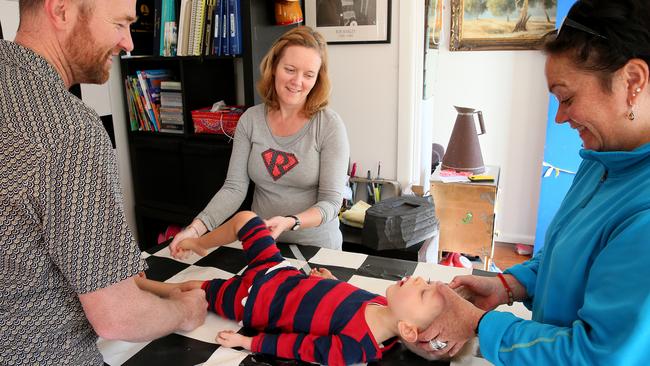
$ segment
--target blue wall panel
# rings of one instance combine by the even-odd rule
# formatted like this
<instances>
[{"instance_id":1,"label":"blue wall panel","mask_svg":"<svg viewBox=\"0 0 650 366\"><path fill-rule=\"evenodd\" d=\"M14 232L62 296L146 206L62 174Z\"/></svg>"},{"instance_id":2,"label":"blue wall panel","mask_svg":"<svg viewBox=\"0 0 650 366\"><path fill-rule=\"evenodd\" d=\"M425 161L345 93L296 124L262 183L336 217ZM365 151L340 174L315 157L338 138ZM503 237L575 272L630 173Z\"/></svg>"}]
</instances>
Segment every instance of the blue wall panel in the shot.
<instances>
[{"instance_id":1,"label":"blue wall panel","mask_svg":"<svg viewBox=\"0 0 650 366\"><path fill-rule=\"evenodd\" d=\"M555 123L555 117L558 106L558 100L550 94L546 134L546 140L544 152L544 161L558 168L576 172L581 160L578 152L582 144L577 132L571 129L568 124L559 125ZM549 177L543 177L547 167L542 167L541 174L541 186L534 249L535 253L543 247L547 227L557 211L573 180L574 175L561 172L556 178L555 172ZM558 27L562 22L571 6L576 0L558 0L557 8L556 23Z\"/></svg>"}]
</instances>

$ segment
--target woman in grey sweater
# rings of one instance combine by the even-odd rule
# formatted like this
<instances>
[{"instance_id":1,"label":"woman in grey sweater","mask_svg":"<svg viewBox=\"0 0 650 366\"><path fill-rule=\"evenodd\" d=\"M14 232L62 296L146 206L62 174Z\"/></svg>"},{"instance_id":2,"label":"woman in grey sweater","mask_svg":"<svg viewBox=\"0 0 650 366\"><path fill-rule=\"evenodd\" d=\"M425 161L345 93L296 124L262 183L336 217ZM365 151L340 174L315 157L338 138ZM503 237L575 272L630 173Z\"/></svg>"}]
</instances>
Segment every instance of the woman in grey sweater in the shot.
<instances>
[{"instance_id":1,"label":"woman in grey sweater","mask_svg":"<svg viewBox=\"0 0 650 366\"><path fill-rule=\"evenodd\" d=\"M172 252L177 251L177 243L188 237L197 237L221 224L238 209L245 198L250 180L255 183L252 210L265 220L277 241L341 249L342 239L337 216L341 205L346 179L346 170L349 159L349 145L345 127L339 115L327 107L330 89L328 71L326 42L321 35L308 27L298 27L290 30L276 41L261 63L261 78L258 84L258 91L265 102L249 109L242 115L235 133L233 149L226 180L223 186L191 224L175 237L170 246Z\"/></svg>"}]
</instances>

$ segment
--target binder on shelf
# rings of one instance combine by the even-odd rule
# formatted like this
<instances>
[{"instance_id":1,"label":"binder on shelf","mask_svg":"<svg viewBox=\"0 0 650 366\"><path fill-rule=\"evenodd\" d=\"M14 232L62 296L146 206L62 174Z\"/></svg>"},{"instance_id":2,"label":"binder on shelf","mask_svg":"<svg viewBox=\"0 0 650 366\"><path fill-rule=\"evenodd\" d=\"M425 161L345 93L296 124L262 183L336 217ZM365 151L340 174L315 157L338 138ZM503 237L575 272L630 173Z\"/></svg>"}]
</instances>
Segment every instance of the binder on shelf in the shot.
<instances>
[{"instance_id":1,"label":"binder on shelf","mask_svg":"<svg viewBox=\"0 0 650 366\"><path fill-rule=\"evenodd\" d=\"M229 36L229 4L229 0L222 0L222 13L221 36L221 56L230 55Z\"/></svg>"},{"instance_id":2,"label":"binder on shelf","mask_svg":"<svg viewBox=\"0 0 650 366\"><path fill-rule=\"evenodd\" d=\"M213 45L212 54L218 56L222 55L221 48L221 36L223 27L222 24L223 17L222 4L224 0L216 0L216 4L214 12L214 24Z\"/></svg>"},{"instance_id":3,"label":"binder on shelf","mask_svg":"<svg viewBox=\"0 0 650 366\"><path fill-rule=\"evenodd\" d=\"M180 7L180 11L178 32L177 55L180 56L184 56L188 55L188 50L189 34L191 20L192 4L193 0L181 0Z\"/></svg>"},{"instance_id":4,"label":"binder on shelf","mask_svg":"<svg viewBox=\"0 0 650 366\"><path fill-rule=\"evenodd\" d=\"M216 4L216 0L206 0L205 15L205 22L203 39L202 46L202 54L207 56L212 54L212 48L213 38L212 33L214 18L214 9Z\"/></svg>"},{"instance_id":5,"label":"binder on shelf","mask_svg":"<svg viewBox=\"0 0 650 366\"><path fill-rule=\"evenodd\" d=\"M236 56L242 54L242 44L241 33L242 29L241 20L241 0L229 0L229 19L230 25L229 30L229 43L230 55Z\"/></svg>"}]
</instances>

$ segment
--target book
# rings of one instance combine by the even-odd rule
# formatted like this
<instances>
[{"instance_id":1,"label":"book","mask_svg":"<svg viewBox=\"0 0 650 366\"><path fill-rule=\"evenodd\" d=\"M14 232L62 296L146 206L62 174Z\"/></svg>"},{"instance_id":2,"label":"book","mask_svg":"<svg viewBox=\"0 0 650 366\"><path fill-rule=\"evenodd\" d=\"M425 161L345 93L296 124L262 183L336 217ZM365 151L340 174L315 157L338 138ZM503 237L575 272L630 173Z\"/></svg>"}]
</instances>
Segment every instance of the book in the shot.
<instances>
[{"instance_id":1,"label":"book","mask_svg":"<svg viewBox=\"0 0 650 366\"><path fill-rule=\"evenodd\" d=\"M236 56L242 54L242 39L241 34L242 30L241 19L241 5L240 0L229 0L229 30L230 28L229 37L229 43L230 55Z\"/></svg>"},{"instance_id":2,"label":"book","mask_svg":"<svg viewBox=\"0 0 650 366\"><path fill-rule=\"evenodd\" d=\"M229 1L227 0L222 0L221 9L222 13L221 36L221 55L223 56L230 55L229 40L229 5L228 7Z\"/></svg>"},{"instance_id":3,"label":"book","mask_svg":"<svg viewBox=\"0 0 650 366\"><path fill-rule=\"evenodd\" d=\"M180 11L178 32L177 55L180 56L184 56L188 55L189 30L190 30L192 0L182 0L180 6Z\"/></svg>"},{"instance_id":4,"label":"book","mask_svg":"<svg viewBox=\"0 0 650 366\"><path fill-rule=\"evenodd\" d=\"M205 22L203 39L202 46L202 54L207 56L212 54L212 50L213 37L212 34L214 18L214 9L216 4L216 0L206 0L205 15Z\"/></svg>"},{"instance_id":5,"label":"book","mask_svg":"<svg viewBox=\"0 0 650 366\"><path fill-rule=\"evenodd\" d=\"M192 55L199 56L201 55L202 49L203 32L205 25L205 14L206 0L193 0L196 4L195 11L192 15L192 25L194 28L194 37L192 46Z\"/></svg>"},{"instance_id":6,"label":"book","mask_svg":"<svg viewBox=\"0 0 650 366\"><path fill-rule=\"evenodd\" d=\"M155 0L137 0L136 5L136 20L130 27L131 36L134 48L131 52L131 55L151 55L153 50L155 23Z\"/></svg>"},{"instance_id":7,"label":"book","mask_svg":"<svg viewBox=\"0 0 650 366\"><path fill-rule=\"evenodd\" d=\"M161 28L162 4L162 0L154 0L154 18L153 41L151 50L151 55L159 55L160 53L161 34L162 26Z\"/></svg>"},{"instance_id":8,"label":"book","mask_svg":"<svg viewBox=\"0 0 650 366\"><path fill-rule=\"evenodd\" d=\"M175 56L176 54L177 35L176 26L176 21L175 0L162 0L162 7L160 25L161 25L160 48L159 56Z\"/></svg>"},{"instance_id":9,"label":"book","mask_svg":"<svg viewBox=\"0 0 650 366\"><path fill-rule=\"evenodd\" d=\"M222 5L221 5L224 0L216 0L216 4L214 12L214 24L213 45L212 54L218 56L222 54L221 48L222 16L223 12L222 11Z\"/></svg>"}]
</instances>

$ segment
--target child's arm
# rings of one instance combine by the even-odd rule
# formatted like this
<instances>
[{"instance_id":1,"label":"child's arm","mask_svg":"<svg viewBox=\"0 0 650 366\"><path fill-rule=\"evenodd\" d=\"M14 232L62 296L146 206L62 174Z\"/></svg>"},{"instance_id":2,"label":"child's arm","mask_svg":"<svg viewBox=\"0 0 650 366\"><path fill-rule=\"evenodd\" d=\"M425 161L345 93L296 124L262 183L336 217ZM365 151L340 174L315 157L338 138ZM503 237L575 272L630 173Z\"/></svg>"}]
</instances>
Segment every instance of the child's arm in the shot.
<instances>
[{"instance_id":1,"label":"child's arm","mask_svg":"<svg viewBox=\"0 0 650 366\"><path fill-rule=\"evenodd\" d=\"M156 281L141 277L135 277L135 281L139 288L142 290L150 292L159 296L165 298L169 297L174 291L187 291L195 289L200 289L203 281L189 281L181 283L167 283Z\"/></svg>"},{"instance_id":2,"label":"child's arm","mask_svg":"<svg viewBox=\"0 0 650 366\"><path fill-rule=\"evenodd\" d=\"M274 334L260 333L253 337L246 337L231 331L224 331L219 333L217 340L220 344L229 347L242 347L256 353L261 353L283 358L300 360L313 363L342 365L347 364L365 363L374 360L366 356L366 352L360 343L351 337L344 335L328 335L322 336L300 333L286 333Z\"/></svg>"},{"instance_id":3,"label":"child's arm","mask_svg":"<svg viewBox=\"0 0 650 366\"><path fill-rule=\"evenodd\" d=\"M237 234L239 230L251 219L257 215L249 211L243 211L234 215L231 219L204 235L198 238L189 238L182 241L174 247L170 247L171 254L174 258L183 259L187 257L191 250L200 256L204 256L208 254L208 249L232 243L238 239Z\"/></svg>"}]
</instances>

